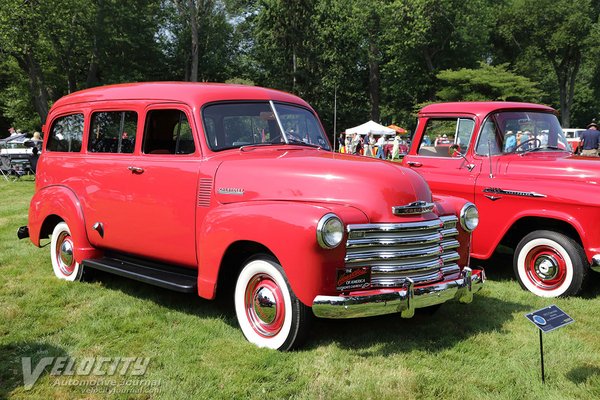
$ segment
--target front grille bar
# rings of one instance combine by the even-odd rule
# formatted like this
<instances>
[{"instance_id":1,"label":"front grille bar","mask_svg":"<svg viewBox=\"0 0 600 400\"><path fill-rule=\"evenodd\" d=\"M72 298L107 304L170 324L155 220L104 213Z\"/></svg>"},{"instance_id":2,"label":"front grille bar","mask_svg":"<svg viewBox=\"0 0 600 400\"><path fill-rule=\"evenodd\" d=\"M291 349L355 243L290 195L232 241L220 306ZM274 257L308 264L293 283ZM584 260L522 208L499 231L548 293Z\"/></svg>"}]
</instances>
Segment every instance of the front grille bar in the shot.
<instances>
[{"instance_id":1,"label":"front grille bar","mask_svg":"<svg viewBox=\"0 0 600 400\"><path fill-rule=\"evenodd\" d=\"M436 282L460 272L460 268L456 262L461 258L456 250L460 245L456 237L459 233L457 229L458 218L454 216L443 216L438 219L418 222L373 224L353 224L347 226L348 238L346 246L345 268L354 268L366 266L371 267L371 288L381 288L402 287L410 278L416 285Z\"/></svg>"}]
</instances>

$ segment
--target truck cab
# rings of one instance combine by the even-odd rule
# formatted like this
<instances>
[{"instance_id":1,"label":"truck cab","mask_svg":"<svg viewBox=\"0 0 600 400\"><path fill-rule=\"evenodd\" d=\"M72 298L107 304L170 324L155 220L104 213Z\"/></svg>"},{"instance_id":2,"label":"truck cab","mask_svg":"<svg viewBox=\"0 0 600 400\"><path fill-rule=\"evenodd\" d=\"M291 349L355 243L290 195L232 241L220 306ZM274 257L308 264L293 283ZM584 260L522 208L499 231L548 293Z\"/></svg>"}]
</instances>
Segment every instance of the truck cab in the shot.
<instances>
[{"instance_id":1,"label":"truck cab","mask_svg":"<svg viewBox=\"0 0 600 400\"><path fill-rule=\"evenodd\" d=\"M471 255L479 259L489 259L500 243L514 249L513 268L522 287L540 296L549 297L574 295L580 292L591 270L597 270L600 259L600 232L595 225L600 217L600 165L597 160L573 155L553 108L537 104L509 102L461 102L433 104L425 107L418 113L418 125L408 154L402 164L416 171L428 182L434 194L459 196L474 203L478 207L481 218L479 227L473 235ZM446 136L452 144L432 145L435 139Z\"/></svg>"}]
</instances>

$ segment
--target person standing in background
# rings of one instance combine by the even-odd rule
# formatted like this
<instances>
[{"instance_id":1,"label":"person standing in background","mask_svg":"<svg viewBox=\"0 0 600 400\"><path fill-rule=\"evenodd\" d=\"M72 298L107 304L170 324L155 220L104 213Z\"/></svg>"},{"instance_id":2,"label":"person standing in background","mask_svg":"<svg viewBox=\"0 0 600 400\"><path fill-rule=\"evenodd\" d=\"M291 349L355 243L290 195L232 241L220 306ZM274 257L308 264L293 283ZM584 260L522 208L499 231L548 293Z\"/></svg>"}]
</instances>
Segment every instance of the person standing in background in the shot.
<instances>
[{"instance_id":1,"label":"person standing in background","mask_svg":"<svg viewBox=\"0 0 600 400\"><path fill-rule=\"evenodd\" d=\"M600 131L598 131L598 126L594 121L588 125L586 130L580 134L582 150L581 155L584 156L594 157L598 157L598 148L600 137Z\"/></svg>"}]
</instances>

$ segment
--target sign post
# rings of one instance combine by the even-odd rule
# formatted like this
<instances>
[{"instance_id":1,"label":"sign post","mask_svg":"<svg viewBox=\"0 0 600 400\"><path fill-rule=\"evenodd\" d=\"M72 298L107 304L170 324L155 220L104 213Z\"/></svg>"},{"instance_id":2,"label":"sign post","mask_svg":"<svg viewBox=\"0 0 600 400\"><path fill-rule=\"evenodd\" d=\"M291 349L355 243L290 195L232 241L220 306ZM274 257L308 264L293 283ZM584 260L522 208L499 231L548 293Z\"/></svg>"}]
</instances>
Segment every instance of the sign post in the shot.
<instances>
[{"instance_id":1,"label":"sign post","mask_svg":"<svg viewBox=\"0 0 600 400\"><path fill-rule=\"evenodd\" d=\"M539 330L540 345L541 371L542 383L545 383L544 357L543 352L543 333L549 332L574 322L573 318L572 318L554 304L550 306L525 315L533 324L537 326Z\"/></svg>"}]
</instances>

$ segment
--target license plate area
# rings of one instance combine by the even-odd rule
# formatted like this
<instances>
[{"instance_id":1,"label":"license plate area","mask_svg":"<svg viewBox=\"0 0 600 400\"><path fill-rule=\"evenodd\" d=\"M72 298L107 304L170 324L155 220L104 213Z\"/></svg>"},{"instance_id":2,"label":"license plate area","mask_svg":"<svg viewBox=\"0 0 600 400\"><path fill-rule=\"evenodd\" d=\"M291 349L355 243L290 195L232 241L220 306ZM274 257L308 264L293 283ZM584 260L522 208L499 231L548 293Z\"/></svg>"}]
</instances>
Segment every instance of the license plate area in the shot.
<instances>
[{"instance_id":1,"label":"license plate area","mask_svg":"<svg viewBox=\"0 0 600 400\"><path fill-rule=\"evenodd\" d=\"M362 267L358 268L346 268L337 270L336 290L341 291L346 291L356 289L364 289L369 287L371 283L371 269L368 267Z\"/></svg>"}]
</instances>

